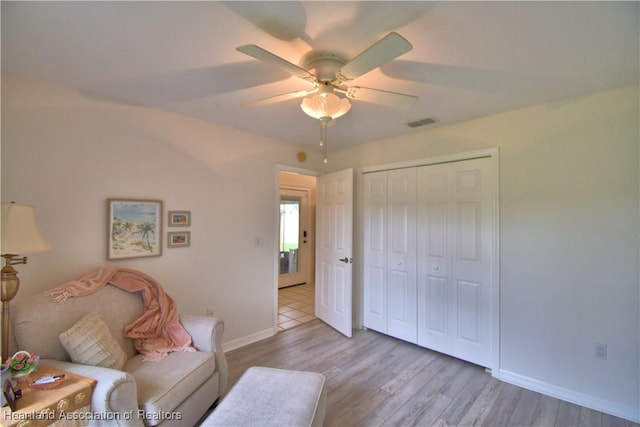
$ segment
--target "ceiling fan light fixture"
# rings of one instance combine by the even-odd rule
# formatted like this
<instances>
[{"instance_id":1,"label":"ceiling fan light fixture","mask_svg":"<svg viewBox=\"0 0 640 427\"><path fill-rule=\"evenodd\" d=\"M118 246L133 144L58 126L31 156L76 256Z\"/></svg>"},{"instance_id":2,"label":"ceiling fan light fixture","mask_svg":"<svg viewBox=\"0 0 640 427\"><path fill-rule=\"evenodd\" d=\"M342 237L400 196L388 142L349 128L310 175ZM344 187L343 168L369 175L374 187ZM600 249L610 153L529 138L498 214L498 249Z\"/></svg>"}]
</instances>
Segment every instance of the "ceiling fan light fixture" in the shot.
<instances>
[{"instance_id":1,"label":"ceiling fan light fixture","mask_svg":"<svg viewBox=\"0 0 640 427\"><path fill-rule=\"evenodd\" d=\"M301 104L301 108L306 114L315 119L321 120L325 118L336 119L346 114L350 110L351 105L348 99L339 97L332 93L316 93L312 95L304 98Z\"/></svg>"}]
</instances>

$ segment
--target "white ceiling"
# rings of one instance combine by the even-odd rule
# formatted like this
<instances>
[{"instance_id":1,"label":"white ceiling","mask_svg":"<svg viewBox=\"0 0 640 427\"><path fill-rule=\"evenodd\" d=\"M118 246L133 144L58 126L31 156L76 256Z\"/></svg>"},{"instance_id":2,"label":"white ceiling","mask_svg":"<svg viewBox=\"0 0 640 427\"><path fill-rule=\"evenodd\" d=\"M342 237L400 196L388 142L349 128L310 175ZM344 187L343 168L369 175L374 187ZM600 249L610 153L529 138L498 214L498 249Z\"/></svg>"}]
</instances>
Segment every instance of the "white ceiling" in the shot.
<instances>
[{"instance_id":1,"label":"white ceiling","mask_svg":"<svg viewBox=\"0 0 640 427\"><path fill-rule=\"evenodd\" d=\"M639 83L640 2L298 2L15 2L1 1L2 70L50 80L75 88L87 96L102 95L125 102L155 107L293 143L315 146L319 136L319 123L301 112L299 99L259 108L244 108L241 104L269 96L310 88L304 81L234 50L237 46L254 43L296 64L311 50L326 50L350 59L391 31L398 32L413 44L413 50L352 82L356 85L417 95L420 100L410 109L400 110L359 101L329 131L329 144L339 147L418 131L406 123L430 117L437 120L436 126L546 102L550 102Z\"/></svg>"}]
</instances>

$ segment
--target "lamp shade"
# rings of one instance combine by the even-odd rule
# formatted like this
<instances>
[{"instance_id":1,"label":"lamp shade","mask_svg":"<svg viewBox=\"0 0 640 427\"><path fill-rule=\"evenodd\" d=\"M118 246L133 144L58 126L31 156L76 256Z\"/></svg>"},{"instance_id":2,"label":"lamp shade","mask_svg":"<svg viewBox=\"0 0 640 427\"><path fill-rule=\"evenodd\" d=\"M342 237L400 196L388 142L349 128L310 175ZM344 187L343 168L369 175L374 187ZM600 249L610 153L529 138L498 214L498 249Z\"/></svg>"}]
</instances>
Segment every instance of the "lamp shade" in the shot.
<instances>
[{"instance_id":1,"label":"lamp shade","mask_svg":"<svg viewBox=\"0 0 640 427\"><path fill-rule=\"evenodd\" d=\"M12 203L3 203L1 213L1 241L0 254L24 254L51 251L51 248L41 235L37 227L35 219L35 207L28 205L19 205Z\"/></svg>"},{"instance_id":2,"label":"lamp shade","mask_svg":"<svg viewBox=\"0 0 640 427\"><path fill-rule=\"evenodd\" d=\"M315 94L304 98L301 104L302 110L308 115L316 119L322 120L335 119L344 115L350 110L351 105L348 99L339 97L332 93Z\"/></svg>"}]
</instances>

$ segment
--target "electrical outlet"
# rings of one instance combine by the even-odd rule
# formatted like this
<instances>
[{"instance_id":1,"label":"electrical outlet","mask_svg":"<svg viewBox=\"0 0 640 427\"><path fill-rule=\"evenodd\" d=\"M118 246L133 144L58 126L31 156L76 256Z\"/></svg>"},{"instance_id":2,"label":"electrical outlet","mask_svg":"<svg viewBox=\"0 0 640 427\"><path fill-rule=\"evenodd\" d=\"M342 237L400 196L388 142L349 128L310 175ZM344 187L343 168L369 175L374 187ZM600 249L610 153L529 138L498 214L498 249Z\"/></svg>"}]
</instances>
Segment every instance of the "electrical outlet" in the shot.
<instances>
[{"instance_id":1,"label":"electrical outlet","mask_svg":"<svg viewBox=\"0 0 640 427\"><path fill-rule=\"evenodd\" d=\"M607 358L607 348L606 344L598 343L596 343L594 347L594 354L596 359L606 360Z\"/></svg>"},{"instance_id":2,"label":"electrical outlet","mask_svg":"<svg viewBox=\"0 0 640 427\"><path fill-rule=\"evenodd\" d=\"M210 317L215 317L215 312L214 308L207 308L206 311L206 315Z\"/></svg>"}]
</instances>

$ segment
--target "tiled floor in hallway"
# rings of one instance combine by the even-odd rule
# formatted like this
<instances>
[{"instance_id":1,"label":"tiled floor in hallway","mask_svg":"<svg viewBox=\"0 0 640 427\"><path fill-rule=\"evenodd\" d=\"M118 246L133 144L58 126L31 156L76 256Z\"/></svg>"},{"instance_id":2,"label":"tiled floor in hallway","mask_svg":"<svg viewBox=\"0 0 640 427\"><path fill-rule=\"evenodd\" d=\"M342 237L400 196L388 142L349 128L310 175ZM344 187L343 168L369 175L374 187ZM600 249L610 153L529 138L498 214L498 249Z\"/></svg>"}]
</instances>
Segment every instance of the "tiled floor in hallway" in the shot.
<instances>
[{"instance_id":1,"label":"tiled floor in hallway","mask_svg":"<svg viewBox=\"0 0 640 427\"><path fill-rule=\"evenodd\" d=\"M279 289L278 294L278 329L281 331L303 324L316 318L314 309L315 303L315 284L303 284Z\"/></svg>"}]
</instances>

